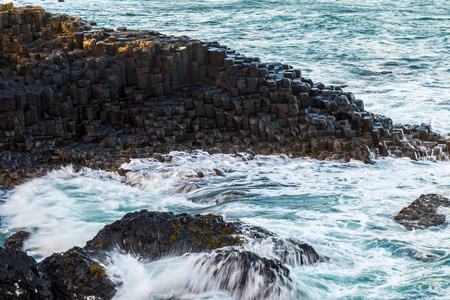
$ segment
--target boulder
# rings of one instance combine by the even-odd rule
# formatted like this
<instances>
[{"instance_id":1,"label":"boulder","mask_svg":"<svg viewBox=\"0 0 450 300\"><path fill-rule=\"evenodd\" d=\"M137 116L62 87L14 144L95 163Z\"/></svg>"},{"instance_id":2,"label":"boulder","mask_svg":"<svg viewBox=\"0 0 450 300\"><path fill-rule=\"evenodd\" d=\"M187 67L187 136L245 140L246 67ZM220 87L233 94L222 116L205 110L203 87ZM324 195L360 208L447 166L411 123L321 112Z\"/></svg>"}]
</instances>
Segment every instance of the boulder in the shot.
<instances>
[{"instance_id":1,"label":"boulder","mask_svg":"<svg viewBox=\"0 0 450 300\"><path fill-rule=\"evenodd\" d=\"M93 239L87 242L85 248L90 250L101 249L107 251L117 249L136 254L142 257L154 260L169 256L177 256L189 253L210 252L224 247L237 246L243 246L251 244L259 245L263 244L272 251L266 255L293 265L311 264L326 259L319 256L312 247L296 239L284 239L260 227L251 225L238 221L227 222L221 216L211 215L190 215L185 213L177 215L170 212L151 212L143 210L138 212L128 213L122 219L105 226Z\"/></svg>"},{"instance_id":2,"label":"boulder","mask_svg":"<svg viewBox=\"0 0 450 300\"><path fill-rule=\"evenodd\" d=\"M177 256L186 253L194 253L212 250L228 246L240 245L243 242L233 229L229 227L222 217L213 215L198 215L192 216L184 213L176 215L170 212L151 212L143 210L138 212L128 213L122 219L105 226L93 239L87 242L85 248L93 250L100 249L107 251L119 249L139 255L139 256L156 260L166 256Z\"/></svg>"},{"instance_id":3,"label":"boulder","mask_svg":"<svg viewBox=\"0 0 450 300\"><path fill-rule=\"evenodd\" d=\"M49 300L54 299L50 293L46 281L41 278L38 265L35 260L24 252L11 248L6 248L0 247L0 298L6 300L26 300L30 299L39 300Z\"/></svg>"},{"instance_id":4,"label":"boulder","mask_svg":"<svg viewBox=\"0 0 450 300\"><path fill-rule=\"evenodd\" d=\"M409 230L418 229L426 229L433 226L438 226L444 224L446 220L445 214L439 212L439 208L450 207L450 200L437 194L429 194L425 195L422 195L408 206L403 209L393 218Z\"/></svg>"},{"instance_id":5,"label":"boulder","mask_svg":"<svg viewBox=\"0 0 450 300\"><path fill-rule=\"evenodd\" d=\"M50 285L50 290L54 298L59 300L90 299L105 300L112 299L116 292L116 285L108 278L104 265L111 263L110 257L101 251L89 250L75 247L63 253L56 253L44 259L40 264L41 268L45 274L46 278Z\"/></svg>"},{"instance_id":6,"label":"boulder","mask_svg":"<svg viewBox=\"0 0 450 300\"><path fill-rule=\"evenodd\" d=\"M30 237L31 233L26 231L18 231L12 235L5 241L4 246L6 248L10 248L18 250L22 250L23 248L24 241Z\"/></svg>"}]
</instances>

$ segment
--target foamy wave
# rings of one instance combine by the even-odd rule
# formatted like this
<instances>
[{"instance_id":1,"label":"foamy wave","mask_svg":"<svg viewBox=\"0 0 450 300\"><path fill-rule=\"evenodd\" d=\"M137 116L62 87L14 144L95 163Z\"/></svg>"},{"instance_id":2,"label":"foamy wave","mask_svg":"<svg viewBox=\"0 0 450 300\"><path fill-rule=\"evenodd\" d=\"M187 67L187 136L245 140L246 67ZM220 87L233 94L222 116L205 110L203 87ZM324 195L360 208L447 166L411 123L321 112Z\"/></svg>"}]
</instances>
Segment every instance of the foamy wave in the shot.
<instances>
[{"instance_id":1,"label":"foamy wave","mask_svg":"<svg viewBox=\"0 0 450 300\"><path fill-rule=\"evenodd\" d=\"M114 264L109 266L107 270L110 277L119 285L115 300L136 299L199 299L207 295L208 299L294 299L298 298L301 294L288 274L283 273L264 265L263 260L256 260L252 263L243 261L240 252L233 251L226 253L215 253L190 254L180 257L172 258L151 262L147 262L130 255L117 254L113 255Z\"/></svg>"}]
</instances>

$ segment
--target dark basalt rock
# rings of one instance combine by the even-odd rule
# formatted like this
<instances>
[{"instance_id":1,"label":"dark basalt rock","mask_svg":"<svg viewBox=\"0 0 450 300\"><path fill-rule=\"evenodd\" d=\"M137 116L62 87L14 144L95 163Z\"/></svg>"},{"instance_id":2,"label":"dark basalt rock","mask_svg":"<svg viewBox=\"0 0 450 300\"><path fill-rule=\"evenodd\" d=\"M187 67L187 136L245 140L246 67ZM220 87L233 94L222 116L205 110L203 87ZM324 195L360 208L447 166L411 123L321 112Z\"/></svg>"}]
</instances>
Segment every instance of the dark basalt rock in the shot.
<instances>
[{"instance_id":1,"label":"dark basalt rock","mask_svg":"<svg viewBox=\"0 0 450 300\"><path fill-rule=\"evenodd\" d=\"M282 262L294 266L294 265L313 264L313 263L326 261L329 259L324 256L320 256L313 247L295 238L282 238L264 228L247 224L240 222L230 222L229 225L235 232L243 236L249 241L246 242L268 243L273 245L273 252Z\"/></svg>"},{"instance_id":2,"label":"dark basalt rock","mask_svg":"<svg viewBox=\"0 0 450 300\"><path fill-rule=\"evenodd\" d=\"M30 237L31 233L26 231L19 231L9 237L5 242L4 245L5 248L9 248L18 250L22 250L23 248L24 241Z\"/></svg>"},{"instance_id":3,"label":"dark basalt rock","mask_svg":"<svg viewBox=\"0 0 450 300\"><path fill-rule=\"evenodd\" d=\"M279 299L284 289L292 294L299 294L290 276L290 272L288 268L278 260L264 258L253 252L232 250L223 251L219 250L198 260L196 264L195 268L204 272L210 281L216 283L218 288L225 291L236 299ZM257 282L256 278L262 279L263 282ZM230 280L230 274L234 277Z\"/></svg>"},{"instance_id":4,"label":"dark basalt rock","mask_svg":"<svg viewBox=\"0 0 450 300\"><path fill-rule=\"evenodd\" d=\"M6 299L90 299L105 300L114 298L117 285L108 276L106 267L113 262L107 253L116 249L134 254L144 259L156 260L165 257L202 252L195 265L212 280L215 286L236 298L255 299L270 298L274 295L280 295L284 293L295 294L299 293L290 276L289 270L284 263L292 265L310 264L327 259L318 255L312 247L296 239L284 239L263 228L236 221L228 222L216 215L194 215L182 214L176 215L170 212L151 212L143 210L138 212L128 213L122 219L104 227L93 239L87 242L85 248L75 247L63 253L56 253L46 258L39 264L25 253L15 249L23 247L23 242L31 234L22 231L11 236L6 243L7 247L0 249L0 294ZM254 245L262 244L273 247L266 257L246 249L249 244ZM234 279L230 281L229 274L233 274Z\"/></svg>"},{"instance_id":5,"label":"dark basalt rock","mask_svg":"<svg viewBox=\"0 0 450 300\"><path fill-rule=\"evenodd\" d=\"M48 257L40 263L42 269L45 273L50 284L50 290L55 299L67 300L80 299L100 299L104 300L112 298L116 292L115 288L116 286L107 276L106 271L103 265L110 263L111 259L101 251L92 251L75 247L63 253L56 253Z\"/></svg>"},{"instance_id":6,"label":"dark basalt rock","mask_svg":"<svg viewBox=\"0 0 450 300\"><path fill-rule=\"evenodd\" d=\"M407 230L420 229L426 229L433 226L438 226L444 224L446 220L446 215L438 213L438 207L450 207L450 200L446 198L436 194L428 194L426 195L422 195L417 199L413 201L410 205L402 209L394 218L397 221L404 226Z\"/></svg>"},{"instance_id":7,"label":"dark basalt rock","mask_svg":"<svg viewBox=\"0 0 450 300\"><path fill-rule=\"evenodd\" d=\"M269 243L273 245L274 253L280 260L292 265L310 264L325 259L320 257L312 247L295 239L283 239L261 227L249 225L238 221L226 222L221 216L211 215L197 215L193 216L186 214L175 215L170 212L151 212L143 210L138 212L128 213L122 219L104 227L94 238L86 243L85 249L100 249L108 251L118 249L133 253L145 258L158 259L167 256L175 256L187 253L209 252L216 249L231 246L243 246L249 243Z\"/></svg>"},{"instance_id":8,"label":"dark basalt rock","mask_svg":"<svg viewBox=\"0 0 450 300\"><path fill-rule=\"evenodd\" d=\"M214 153L249 152L255 154L280 154L346 161L355 159L374 164L374 155L404 157L419 159L449 160L450 140L437 134L427 124L411 125L394 124L392 119L365 110L363 101L340 87L330 86L303 77L301 71L288 65L262 63L258 57L246 57L218 42L208 43L186 37L167 36L153 30L130 30L120 26L117 30L95 27L95 23L62 14L52 14L39 7L16 8L11 4L1 5L0 78L0 184L8 188L17 185L58 165L72 164L115 171L129 158L150 157L155 153L201 149Z\"/></svg>"},{"instance_id":9,"label":"dark basalt rock","mask_svg":"<svg viewBox=\"0 0 450 300\"><path fill-rule=\"evenodd\" d=\"M49 300L54 299L50 293L47 284L40 276L39 267L35 260L24 252L11 248L6 248L0 247L0 299L7 300L27 300L31 299L36 300Z\"/></svg>"},{"instance_id":10,"label":"dark basalt rock","mask_svg":"<svg viewBox=\"0 0 450 300\"><path fill-rule=\"evenodd\" d=\"M187 253L194 253L206 251L211 251L218 248L229 246L241 245L244 242L236 235L237 233L229 227L222 217L213 215L197 215L193 216L186 214L175 215L170 212L151 212L144 210L138 212L128 213L122 219L104 227L92 240L88 241L85 247L87 249L100 249L108 251L118 248L127 252L131 252L140 256L152 259L158 259L162 257L171 255L175 256Z\"/></svg>"}]
</instances>

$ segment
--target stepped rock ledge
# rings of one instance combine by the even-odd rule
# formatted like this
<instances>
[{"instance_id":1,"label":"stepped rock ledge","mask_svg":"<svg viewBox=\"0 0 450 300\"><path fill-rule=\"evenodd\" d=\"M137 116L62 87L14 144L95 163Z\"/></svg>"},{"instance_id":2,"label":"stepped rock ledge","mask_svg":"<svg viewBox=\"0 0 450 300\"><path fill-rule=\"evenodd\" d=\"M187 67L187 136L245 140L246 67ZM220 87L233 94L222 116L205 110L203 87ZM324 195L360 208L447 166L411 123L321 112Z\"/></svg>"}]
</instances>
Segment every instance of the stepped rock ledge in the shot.
<instances>
[{"instance_id":1,"label":"stepped rock ledge","mask_svg":"<svg viewBox=\"0 0 450 300\"><path fill-rule=\"evenodd\" d=\"M373 114L365 110L363 101L338 86L324 85L302 77L301 70L279 63L262 63L258 57L247 57L216 42L204 42L186 37L167 36L151 30L128 30L124 27L116 30L97 27L95 23L62 14L52 14L39 7L28 6L16 8L10 3L0 6L0 178L0 185L11 187L54 166L71 163L75 165L116 171L122 163L133 157L150 157L157 153L167 153L172 150L202 149L210 152L233 153L243 151L259 154L283 153L293 157L306 156L321 159L349 160L356 159L371 163L376 155L447 160L449 156L450 141L433 132L428 125L397 125L388 117Z\"/></svg>"}]
</instances>

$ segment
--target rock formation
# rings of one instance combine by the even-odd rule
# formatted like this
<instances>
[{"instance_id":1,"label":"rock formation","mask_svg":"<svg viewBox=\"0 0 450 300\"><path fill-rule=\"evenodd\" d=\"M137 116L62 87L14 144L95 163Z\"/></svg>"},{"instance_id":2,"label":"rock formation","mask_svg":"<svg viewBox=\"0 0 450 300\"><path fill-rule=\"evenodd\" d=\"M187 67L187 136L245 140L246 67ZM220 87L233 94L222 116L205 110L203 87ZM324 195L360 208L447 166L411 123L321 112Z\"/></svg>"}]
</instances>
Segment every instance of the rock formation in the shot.
<instances>
[{"instance_id":1,"label":"rock formation","mask_svg":"<svg viewBox=\"0 0 450 300\"><path fill-rule=\"evenodd\" d=\"M450 208L450 200L437 194L429 194L425 195L422 195L408 206L403 209L393 218L409 230L418 229L426 229L433 226L443 225L446 221L446 214L439 212L439 208Z\"/></svg>"},{"instance_id":2,"label":"rock formation","mask_svg":"<svg viewBox=\"0 0 450 300\"><path fill-rule=\"evenodd\" d=\"M39 263L17 248L29 234L25 232L20 232L12 236L0 251L0 287L0 295L7 295L8 299L113 299L122 278L111 278L107 268L114 263L112 252L129 253L145 260L155 260L186 255L194 256L195 265L199 272L208 278L209 282L205 285L199 285L192 292L206 292L210 289L223 291L237 298L255 299L268 298L279 295L281 290L297 295L298 291L287 265L291 266L316 263L328 259L321 256L309 245L293 238L284 239L262 228L237 221L226 222L222 217L214 215L203 215L175 214L168 212L151 212L144 210L126 214L122 219L105 226L84 248L75 247L63 253L54 253ZM258 245L263 245L262 250L258 251ZM231 280L229 275L232 270L233 276ZM187 288L191 288L189 282Z\"/></svg>"},{"instance_id":3,"label":"rock formation","mask_svg":"<svg viewBox=\"0 0 450 300\"><path fill-rule=\"evenodd\" d=\"M111 29L95 27L95 23L61 14L51 14L38 7L13 8L12 4L0 6L0 157L2 161L0 183L11 186L46 170L49 166L70 163L97 168L116 170L124 160L134 156L145 157L174 150L202 149L230 153L249 150L257 154L284 153L294 156L307 156L323 159L358 159L372 163L371 152L381 155L407 156L416 159L430 155L436 160L447 159L450 142L432 131L429 125L397 125L388 117L375 115L365 110L363 101L338 86L329 86L304 78L301 71L280 63L262 63L258 57L247 57L216 42L206 43L186 37L167 36L151 30L128 30L124 28Z\"/></svg>"},{"instance_id":4,"label":"rock formation","mask_svg":"<svg viewBox=\"0 0 450 300\"><path fill-rule=\"evenodd\" d=\"M4 248L0 247L0 298L6 300L27 300L31 299L42 300L52 299L48 287L48 282L42 279L38 265L34 259L26 254L25 252L11 248Z\"/></svg>"}]
</instances>

